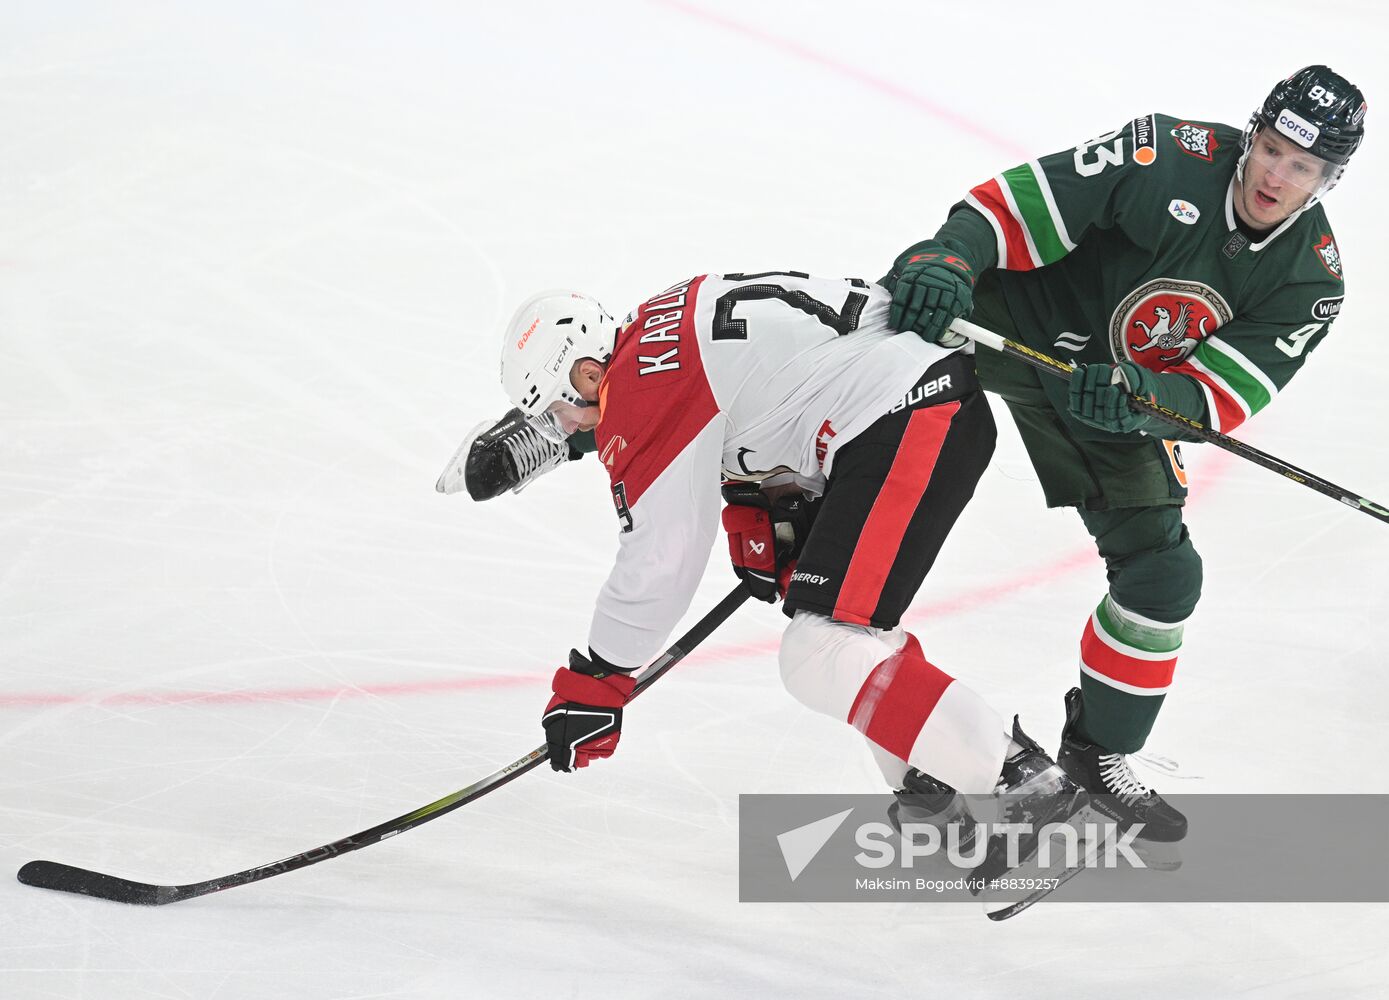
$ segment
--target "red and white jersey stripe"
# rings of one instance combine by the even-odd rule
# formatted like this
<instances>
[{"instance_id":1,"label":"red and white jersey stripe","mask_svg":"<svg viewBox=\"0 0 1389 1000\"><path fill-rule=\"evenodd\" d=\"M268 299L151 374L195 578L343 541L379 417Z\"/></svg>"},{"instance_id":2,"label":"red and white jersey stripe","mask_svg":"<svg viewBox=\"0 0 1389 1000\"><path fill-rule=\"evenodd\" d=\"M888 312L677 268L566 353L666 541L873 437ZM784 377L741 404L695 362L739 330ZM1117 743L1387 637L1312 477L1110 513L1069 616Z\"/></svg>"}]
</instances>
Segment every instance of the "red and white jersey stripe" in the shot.
<instances>
[{"instance_id":1,"label":"red and white jersey stripe","mask_svg":"<svg viewBox=\"0 0 1389 1000\"><path fill-rule=\"evenodd\" d=\"M912 335L898 335L886 328L889 294L880 286L855 279L824 279L793 271L750 275L703 275L677 285L645 302L626 318L600 392L601 417L596 434L598 453L609 473L621 528L617 561L599 595L588 641L594 652L620 667L639 667L659 651L692 599L718 531L721 477L764 481L780 476L817 493L824 488L837 451L895 405L929 367L951 352Z\"/></svg>"}]
</instances>

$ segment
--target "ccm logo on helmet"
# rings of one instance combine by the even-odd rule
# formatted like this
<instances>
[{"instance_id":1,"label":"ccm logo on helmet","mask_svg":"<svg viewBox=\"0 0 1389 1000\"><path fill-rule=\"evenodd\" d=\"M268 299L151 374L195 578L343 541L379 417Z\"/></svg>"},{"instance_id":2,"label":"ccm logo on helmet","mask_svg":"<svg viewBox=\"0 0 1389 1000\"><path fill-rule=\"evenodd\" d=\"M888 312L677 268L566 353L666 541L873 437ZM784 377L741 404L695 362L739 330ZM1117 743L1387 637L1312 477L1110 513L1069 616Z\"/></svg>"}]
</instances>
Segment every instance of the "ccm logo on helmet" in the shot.
<instances>
[{"instance_id":1,"label":"ccm logo on helmet","mask_svg":"<svg viewBox=\"0 0 1389 1000\"><path fill-rule=\"evenodd\" d=\"M531 324L522 335L517 342L517 349L524 349L527 342L538 326L540 321L538 317Z\"/></svg>"},{"instance_id":2,"label":"ccm logo on helmet","mask_svg":"<svg viewBox=\"0 0 1389 1000\"><path fill-rule=\"evenodd\" d=\"M1284 109L1279 115L1276 121L1276 126L1279 131L1287 135L1304 148L1311 148L1319 137L1320 129L1292 111Z\"/></svg>"}]
</instances>

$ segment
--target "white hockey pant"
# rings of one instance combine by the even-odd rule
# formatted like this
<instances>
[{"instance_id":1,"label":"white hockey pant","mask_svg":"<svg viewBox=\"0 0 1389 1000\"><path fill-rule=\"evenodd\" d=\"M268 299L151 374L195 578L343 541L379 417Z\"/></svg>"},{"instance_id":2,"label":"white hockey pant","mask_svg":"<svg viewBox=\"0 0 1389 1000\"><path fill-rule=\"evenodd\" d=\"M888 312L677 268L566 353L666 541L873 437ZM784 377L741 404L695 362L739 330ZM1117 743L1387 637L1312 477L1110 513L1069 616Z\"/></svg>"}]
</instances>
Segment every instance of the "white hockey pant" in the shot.
<instances>
[{"instance_id":1,"label":"white hockey pant","mask_svg":"<svg viewBox=\"0 0 1389 1000\"><path fill-rule=\"evenodd\" d=\"M787 690L805 706L851 724L866 736L887 782L899 789L909 765L963 792L988 794L995 789L1010 740L1002 718L977 693L925 660L917 639L899 627L891 631L837 622L815 612L797 611L781 640L779 658L781 674Z\"/></svg>"}]
</instances>

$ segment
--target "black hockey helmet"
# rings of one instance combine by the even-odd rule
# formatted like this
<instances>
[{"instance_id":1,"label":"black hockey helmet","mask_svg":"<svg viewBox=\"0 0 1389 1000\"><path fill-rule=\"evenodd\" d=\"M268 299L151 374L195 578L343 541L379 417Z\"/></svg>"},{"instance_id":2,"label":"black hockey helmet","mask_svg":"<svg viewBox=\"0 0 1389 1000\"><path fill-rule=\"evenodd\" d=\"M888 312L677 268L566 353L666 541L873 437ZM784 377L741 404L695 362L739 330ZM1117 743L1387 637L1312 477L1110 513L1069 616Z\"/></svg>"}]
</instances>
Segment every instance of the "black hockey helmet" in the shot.
<instances>
[{"instance_id":1,"label":"black hockey helmet","mask_svg":"<svg viewBox=\"0 0 1389 1000\"><path fill-rule=\"evenodd\" d=\"M1275 86L1259 108L1254 111L1244 134L1244 145L1247 149L1255 131L1262 127L1287 138L1319 158L1343 168L1363 140L1367 105L1363 94L1357 87L1324 65L1312 65L1299 70Z\"/></svg>"},{"instance_id":2,"label":"black hockey helmet","mask_svg":"<svg viewBox=\"0 0 1389 1000\"><path fill-rule=\"evenodd\" d=\"M1294 143L1328 164L1319 187L1295 215L1315 204L1338 183L1350 158L1363 140L1367 106L1363 92L1325 65L1312 65L1299 70L1274 86L1265 100L1252 114L1242 136L1242 154L1237 167L1237 176L1243 180L1245 165L1253 150L1255 134L1265 129Z\"/></svg>"}]
</instances>

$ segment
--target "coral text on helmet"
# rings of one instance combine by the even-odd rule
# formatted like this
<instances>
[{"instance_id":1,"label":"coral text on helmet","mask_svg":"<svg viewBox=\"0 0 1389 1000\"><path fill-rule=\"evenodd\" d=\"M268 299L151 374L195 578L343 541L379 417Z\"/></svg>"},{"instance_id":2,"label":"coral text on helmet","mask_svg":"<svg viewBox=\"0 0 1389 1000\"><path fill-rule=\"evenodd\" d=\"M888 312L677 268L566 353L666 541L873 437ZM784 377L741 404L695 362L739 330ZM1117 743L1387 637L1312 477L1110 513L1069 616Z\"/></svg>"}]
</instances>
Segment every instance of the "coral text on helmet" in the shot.
<instances>
[{"instance_id":1,"label":"coral text on helmet","mask_svg":"<svg viewBox=\"0 0 1389 1000\"><path fill-rule=\"evenodd\" d=\"M530 325L518 340L517 345L517 349L524 349L528 341L538 326L540 321L538 316Z\"/></svg>"},{"instance_id":2,"label":"coral text on helmet","mask_svg":"<svg viewBox=\"0 0 1389 1000\"><path fill-rule=\"evenodd\" d=\"M642 332L638 338L640 344L668 344L672 345L658 354L637 356L638 377L679 370L680 328L686 313L686 299L691 282L687 281L663 292L646 303L638 312L638 316L647 313L641 325Z\"/></svg>"}]
</instances>

